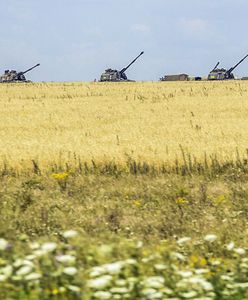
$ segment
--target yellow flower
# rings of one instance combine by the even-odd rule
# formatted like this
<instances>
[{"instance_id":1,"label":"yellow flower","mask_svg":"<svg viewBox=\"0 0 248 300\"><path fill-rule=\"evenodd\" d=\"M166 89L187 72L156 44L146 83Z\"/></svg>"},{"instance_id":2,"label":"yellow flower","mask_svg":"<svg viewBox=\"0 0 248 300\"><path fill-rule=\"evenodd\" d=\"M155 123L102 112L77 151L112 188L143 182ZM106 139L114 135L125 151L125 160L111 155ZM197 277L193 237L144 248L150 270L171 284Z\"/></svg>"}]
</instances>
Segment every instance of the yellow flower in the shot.
<instances>
[{"instance_id":1,"label":"yellow flower","mask_svg":"<svg viewBox=\"0 0 248 300\"><path fill-rule=\"evenodd\" d=\"M139 207L141 206L141 201L139 200L134 200L133 203L134 206Z\"/></svg>"},{"instance_id":2,"label":"yellow flower","mask_svg":"<svg viewBox=\"0 0 248 300\"><path fill-rule=\"evenodd\" d=\"M0 266L3 265L4 265L8 262L7 261L0 257Z\"/></svg>"},{"instance_id":3,"label":"yellow flower","mask_svg":"<svg viewBox=\"0 0 248 300\"><path fill-rule=\"evenodd\" d=\"M197 255L194 255L190 256L190 263L192 266L193 267L205 267L207 264L207 260L203 257Z\"/></svg>"},{"instance_id":4,"label":"yellow flower","mask_svg":"<svg viewBox=\"0 0 248 300\"><path fill-rule=\"evenodd\" d=\"M63 172L65 173L54 173L50 176L53 178L57 180L63 180L69 176L69 173L67 172Z\"/></svg>"},{"instance_id":5,"label":"yellow flower","mask_svg":"<svg viewBox=\"0 0 248 300\"><path fill-rule=\"evenodd\" d=\"M219 205L223 203L224 201L225 203L226 197L225 199L225 195L219 195L215 200L214 198L214 203L217 205Z\"/></svg>"},{"instance_id":6,"label":"yellow flower","mask_svg":"<svg viewBox=\"0 0 248 300\"><path fill-rule=\"evenodd\" d=\"M52 295L56 295L60 293L60 291L56 288L54 288L51 293Z\"/></svg>"},{"instance_id":7,"label":"yellow flower","mask_svg":"<svg viewBox=\"0 0 248 300\"><path fill-rule=\"evenodd\" d=\"M189 202L186 198L182 197L178 197L176 200L176 203L180 205L188 204Z\"/></svg>"}]
</instances>

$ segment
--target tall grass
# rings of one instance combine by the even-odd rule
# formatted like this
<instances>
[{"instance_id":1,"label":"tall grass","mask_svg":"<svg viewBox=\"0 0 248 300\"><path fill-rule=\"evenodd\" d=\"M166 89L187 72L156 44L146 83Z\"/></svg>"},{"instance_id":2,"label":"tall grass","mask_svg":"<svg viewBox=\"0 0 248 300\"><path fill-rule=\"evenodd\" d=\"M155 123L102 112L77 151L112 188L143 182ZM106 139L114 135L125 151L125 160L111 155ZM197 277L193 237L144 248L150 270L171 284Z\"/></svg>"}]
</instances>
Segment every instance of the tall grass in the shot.
<instances>
[{"instance_id":1,"label":"tall grass","mask_svg":"<svg viewBox=\"0 0 248 300\"><path fill-rule=\"evenodd\" d=\"M0 84L0 299L31 300L66 299L77 300L117 299L159 299L216 299L246 299L248 295L248 262L246 257L248 249L247 219L248 205L248 159L247 144L248 117L247 82L133 83L118 84L82 83Z\"/></svg>"},{"instance_id":2,"label":"tall grass","mask_svg":"<svg viewBox=\"0 0 248 300\"><path fill-rule=\"evenodd\" d=\"M16 170L32 166L32 160L38 162L40 170L53 164L60 165L66 161L73 163L75 157L88 164L93 160L98 165L108 165L112 162L117 165L124 166L129 158L138 163L159 167L160 166L175 167L175 163L181 165L185 164L185 159L190 167L205 163L207 157L208 164L216 160L221 164L237 160L237 150L241 158L246 158L248 125L247 118L247 82L232 82L145 83L106 84L96 83L59 83L0 85L0 153L1 161L5 161Z\"/></svg>"}]
</instances>

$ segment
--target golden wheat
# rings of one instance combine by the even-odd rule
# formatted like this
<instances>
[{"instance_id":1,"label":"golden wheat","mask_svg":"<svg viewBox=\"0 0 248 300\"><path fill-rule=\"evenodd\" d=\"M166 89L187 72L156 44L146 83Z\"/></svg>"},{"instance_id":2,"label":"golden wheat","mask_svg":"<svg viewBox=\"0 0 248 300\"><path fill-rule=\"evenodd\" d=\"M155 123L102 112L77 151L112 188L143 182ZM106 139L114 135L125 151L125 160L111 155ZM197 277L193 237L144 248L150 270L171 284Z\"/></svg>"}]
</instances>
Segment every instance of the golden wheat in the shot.
<instances>
[{"instance_id":1,"label":"golden wheat","mask_svg":"<svg viewBox=\"0 0 248 300\"><path fill-rule=\"evenodd\" d=\"M150 82L144 83L49 83L25 84L1 84L0 89L0 153L1 161L8 161L13 166L26 166L32 159L37 161L43 167L55 162L73 160L77 157L84 161L94 160L101 162L114 160L120 164L124 164L128 157L157 164L164 162L169 164L174 162L176 158L182 159L182 151L189 153L200 161L204 159L204 155L217 155L220 160L234 159L238 152L243 156L248 146L248 83L239 81L228 82L200 82L166 83L162 82L154 83Z\"/></svg>"}]
</instances>

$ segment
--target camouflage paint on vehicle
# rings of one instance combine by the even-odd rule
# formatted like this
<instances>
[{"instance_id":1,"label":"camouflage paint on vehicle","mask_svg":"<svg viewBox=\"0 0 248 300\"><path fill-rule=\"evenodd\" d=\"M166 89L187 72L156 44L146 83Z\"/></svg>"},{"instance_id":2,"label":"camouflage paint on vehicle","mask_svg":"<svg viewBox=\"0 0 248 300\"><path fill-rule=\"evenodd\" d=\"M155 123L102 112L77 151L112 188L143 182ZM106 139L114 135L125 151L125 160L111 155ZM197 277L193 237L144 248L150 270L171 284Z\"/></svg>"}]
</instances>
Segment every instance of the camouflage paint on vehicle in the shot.
<instances>
[{"instance_id":1,"label":"camouflage paint on vehicle","mask_svg":"<svg viewBox=\"0 0 248 300\"><path fill-rule=\"evenodd\" d=\"M129 80L126 75L125 72L140 56L144 54L143 50L129 65L125 67L120 71L113 69L110 68L105 70L104 74L103 72L100 78L100 82L119 82L128 81L132 81L134 80Z\"/></svg>"},{"instance_id":2,"label":"camouflage paint on vehicle","mask_svg":"<svg viewBox=\"0 0 248 300\"><path fill-rule=\"evenodd\" d=\"M19 82L28 82L25 77L24 74L25 74L30 71L39 66L40 66L40 64L36 64L36 65L22 72L18 72L15 70L10 70L12 71L7 70L6 69L4 73L1 77L0 75L0 83L4 83Z\"/></svg>"},{"instance_id":3,"label":"camouflage paint on vehicle","mask_svg":"<svg viewBox=\"0 0 248 300\"><path fill-rule=\"evenodd\" d=\"M233 67L227 70L223 68L219 69L216 67L220 64L219 63L216 65L214 69L210 72L208 76L208 80L226 80L233 79L235 78L232 72L233 72L233 70L237 68L248 56L248 54L243 58Z\"/></svg>"}]
</instances>

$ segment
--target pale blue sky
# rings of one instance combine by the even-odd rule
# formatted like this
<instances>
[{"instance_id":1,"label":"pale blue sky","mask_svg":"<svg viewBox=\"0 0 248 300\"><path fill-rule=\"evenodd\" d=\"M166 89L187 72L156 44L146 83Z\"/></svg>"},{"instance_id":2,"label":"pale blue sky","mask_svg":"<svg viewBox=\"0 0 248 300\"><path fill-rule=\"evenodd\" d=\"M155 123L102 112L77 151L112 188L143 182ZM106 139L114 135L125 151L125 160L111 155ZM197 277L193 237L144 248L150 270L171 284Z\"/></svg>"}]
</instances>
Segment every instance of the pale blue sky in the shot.
<instances>
[{"instance_id":1,"label":"pale blue sky","mask_svg":"<svg viewBox=\"0 0 248 300\"><path fill-rule=\"evenodd\" d=\"M165 74L180 73L187 73L191 75L206 75L217 61L221 61L221 66L228 68L232 66L248 52L248 41L246 32L248 27L248 0L242 0L152 0L44 0L40 1L32 0L0 0L0 41L1 73L6 69L24 70L39 62L41 66L26 76L35 81L91 81L95 78L99 79L101 72L108 67L120 69L126 65L143 50L145 54L126 72L131 79L142 80L156 80ZM239 76L248 75L248 58L234 73Z\"/></svg>"}]
</instances>

